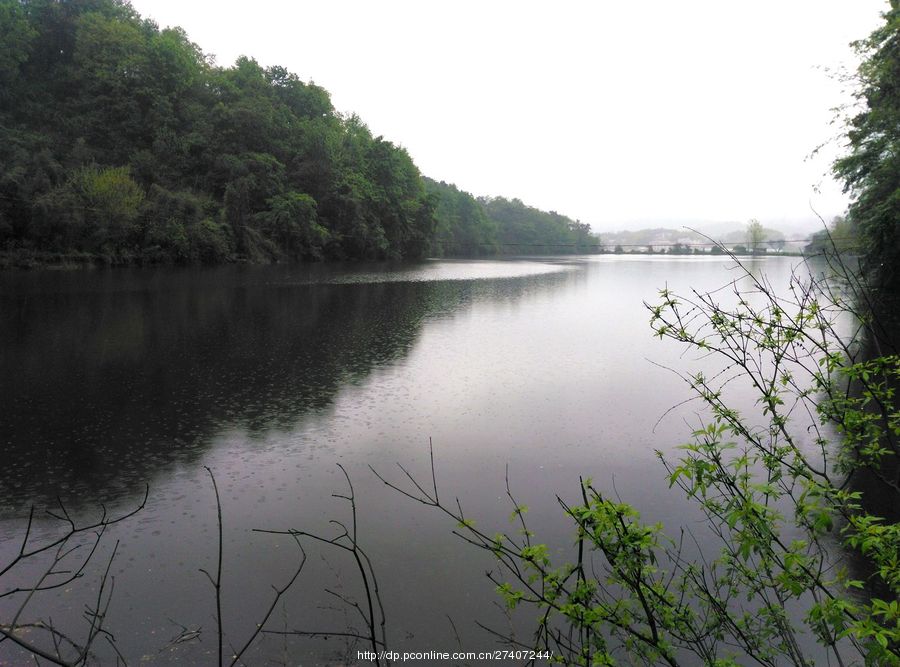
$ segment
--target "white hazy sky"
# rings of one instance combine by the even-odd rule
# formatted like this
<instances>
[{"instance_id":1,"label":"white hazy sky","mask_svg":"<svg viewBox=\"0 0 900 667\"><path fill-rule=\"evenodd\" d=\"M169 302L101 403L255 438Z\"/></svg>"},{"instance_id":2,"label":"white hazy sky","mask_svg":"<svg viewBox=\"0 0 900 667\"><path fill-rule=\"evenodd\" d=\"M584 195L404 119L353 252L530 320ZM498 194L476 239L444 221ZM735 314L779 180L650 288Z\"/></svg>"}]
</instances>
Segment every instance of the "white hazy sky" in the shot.
<instances>
[{"instance_id":1,"label":"white hazy sky","mask_svg":"<svg viewBox=\"0 0 900 667\"><path fill-rule=\"evenodd\" d=\"M374 133L405 147L425 174L479 195L505 195L588 222L599 230L706 221L745 221L752 217L773 226L812 218L810 204L828 218L843 211L847 202L827 173L839 142L809 160L813 148L836 137L832 108L851 99L844 86L822 68L856 67L849 42L864 37L878 24L887 0L615 0L522 0L345 0L232 2L220 0L133 0L133 7L162 26L179 25L221 65L229 65L241 54L254 57L264 66L278 64L328 89L339 112L357 112Z\"/></svg>"}]
</instances>

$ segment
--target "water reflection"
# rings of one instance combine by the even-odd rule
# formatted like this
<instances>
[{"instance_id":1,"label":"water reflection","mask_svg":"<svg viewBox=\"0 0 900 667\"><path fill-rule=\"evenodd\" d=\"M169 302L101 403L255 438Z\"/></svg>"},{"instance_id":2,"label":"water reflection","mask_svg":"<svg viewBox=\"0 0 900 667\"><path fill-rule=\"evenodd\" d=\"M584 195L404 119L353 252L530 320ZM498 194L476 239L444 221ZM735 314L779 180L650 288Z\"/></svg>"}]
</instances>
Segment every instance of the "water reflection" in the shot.
<instances>
[{"instance_id":1,"label":"water reflection","mask_svg":"<svg viewBox=\"0 0 900 667\"><path fill-rule=\"evenodd\" d=\"M4 467L0 468L0 504L18 514L26 503L48 504L61 495L70 503L91 506L140 489L168 464L195 462L218 434L236 429L261 438L271 430L290 431L306 413L326 411L341 387L360 383L374 368L399 362L415 344L425 318L447 315L478 300L513 301L534 290L552 290L567 283L576 265L529 262L454 262L355 267L228 267L212 271L117 271L89 273L5 275L0 293L0 402L3 406Z\"/></svg>"},{"instance_id":2,"label":"water reflection","mask_svg":"<svg viewBox=\"0 0 900 667\"><path fill-rule=\"evenodd\" d=\"M378 569L395 646L409 649L458 648L446 616L451 614L468 647L489 646L492 638L475 634L474 619L502 628L506 620L493 606L497 596L481 575L492 562L452 537L453 526L384 488L368 471L369 463L388 473L397 461L428 479L428 437L435 441L438 478L446 497L457 496L482 526L507 531L510 508L504 493L505 469L536 533L571 560L572 527L560 511L555 494L572 501L581 474L641 508L647 518L673 527L697 525L697 509L669 488L653 450L674 451L695 424L694 406L666 413L685 398L685 387L675 376L652 364L698 369L709 360L685 358L683 348L653 339L642 301L655 301L658 288L712 290L734 278L724 258L607 257L580 260L508 262L453 262L347 267L233 267L212 271L168 271L0 276L0 363L5 381L0 385L8 465L0 469L0 502L13 517L29 502L48 503L62 490L88 513L103 499L124 498L151 483L149 506L134 522L121 526L114 617L118 644L129 658L156 652L177 630L167 619L210 627L213 610L208 584L197 571L215 558L215 510L205 464L215 470L223 497L229 605L224 613L230 629L244 629L268 603L269 583L280 583L293 564L293 551L250 532L254 527L328 532L328 519L347 518L330 494L344 489L337 463L347 466L360 499L361 538ZM314 558L284 614L295 627L320 627L330 600L321 589L336 582L352 592L352 564ZM83 605L62 595L41 599L55 620L80 619ZM208 643L178 647L182 663L208 662ZM777 258L765 263L774 284L784 285L792 264ZM295 663L313 651L305 641L286 652ZM736 405L752 408L756 397L749 391L736 396ZM281 652L270 644L261 647L257 662ZM15 522L3 521L0 536L16 533Z\"/></svg>"}]
</instances>

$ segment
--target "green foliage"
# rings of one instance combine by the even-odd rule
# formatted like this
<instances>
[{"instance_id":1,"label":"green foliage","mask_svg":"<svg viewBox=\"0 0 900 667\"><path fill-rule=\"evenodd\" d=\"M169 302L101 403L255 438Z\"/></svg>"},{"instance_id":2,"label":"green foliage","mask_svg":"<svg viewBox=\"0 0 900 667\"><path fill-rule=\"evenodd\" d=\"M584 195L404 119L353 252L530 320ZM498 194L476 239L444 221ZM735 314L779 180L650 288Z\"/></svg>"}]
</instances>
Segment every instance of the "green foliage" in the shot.
<instances>
[{"instance_id":1,"label":"green foliage","mask_svg":"<svg viewBox=\"0 0 900 667\"><path fill-rule=\"evenodd\" d=\"M51 237L53 249L75 246L83 249L101 252L108 256L134 245L137 220L144 197L143 189L132 178L128 167L102 168L91 166L77 169L71 172L68 180L40 198L38 202L44 233Z\"/></svg>"},{"instance_id":2,"label":"green foliage","mask_svg":"<svg viewBox=\"0 0 900 667\"><path fill-rule=\"evenodd\" d=\"M0 247L59 251L86 251L124 261L220 261L230 259L269 261L283 257L306 259L412 257L427 253L434 226L434 202L426 195L423 180L405 150L372 135L357 117L344 118L335 112L327 92L278 66L266 68L243 56L231 67L216 67L179 28L162 30L119 0L61 3L44 0L0 0L0 121Z\"/></svg>"},{"instance_id":3,"label":"green foliage","mask_svg":"<svg viewBox=\"0 0 900 667\"><path fill-rule=\"evenodd\" d=\"M22 6L19 2L6 1L0 3L0 101L4 101L20 75L20 67L28 58L36 31L29 25Z\"/></svg>"},{"instance_id":4,"label":"green foliage","mask_svg":"<svg viewBox=\"0 0 900 667\"><path fill-rule=\"evenodd\" d=\"M896 291L900 277L895 268L900 260L900 153L900 16L900 1L891 0L889 9L883 15L884 23L867 38L854 44L862 60L858 70L857 112L847 122L848 154L834 163L834 173L844 181L844 189L852 196L847 218L859 232L868 268L880 283Z\"/></svg>"},{"instance_id":5,"label":"green foliage","mask_svg":"<svg viewBox=\"0 0 900 667\"><path fill-rule=\"evenodd\" d=\"M473 256L497 254L500 250L498 243L496 222L489 217L481 203L469 193L461 191L453 185L426 179L425 183L428 194L437 202L435 213L436 225L434 244L434 252L440 256L453 256L466 255Z\"/></svg>"},{"instance_id":6,"label":"green foliage","mask_svg":"<svg viewBox=\"0 0 900 667\"><path fill-rule=\"evenodd\" d=\"M792 601L807 607L806 630L836 656L855 649L871 664L900 664L900 628L884 595L900 596L898 526L879 514L897 501L898 412L894 389L900 376L900 357L890 356L860 360L859 341L847 341L838 335L839 317L855 317L865 325L869 315L852 311L854 300L837 300L833 280L794 277L789 298L779 298L764 281L747 274L747 289L735 291L736 306L724 307L710 293L687 298L661 291L661 303L651 308L651 322L658 335L723 356L732 370L716 383L700 374L685 378L710 411L711 420L695 433L680 462L668 465L670 480L698 502L724 546L722 557L709 565L715 581L728 581L729 594L746 594L762 608L783 608ZM773 616L746 628L735 619L727 621L737 630L768 638L765 649L796 664L807 664L796 638L803 632L786 617ZM849 578L829 555L827 536L838 530L846 548L858 551L872 573L865 584L868 594L863 600L850 592L864 584ZM756 392L764 426L754 425L753 417L739 415L727 405L726 385L735 377L750 382ZM876 479L873 493L895 497L885 505L868 502L858 478ZM844 291L858 286L849 274L843 274ZM743 649L753 656L763 648L746 642ZM810 432L815 435L813 447L808 444Z\"/></svg>"},{"instance_id":7,"label":"green foliage","mask_svg":"<svg viewBox=\"0 0 900 667\"><path fill-rule=\"evenodd\" d=\"M137 216L139 207L144 198L144 194L141 188L131 177L129 167L107 168L101 169L93 167L77 169L70 182L78 194L83 197L87 205L107 224L114 224L118 222L132 222Z\"/></svg>"},{"instance_id":8,"label":"green foliage","mask_svg":"<svg viewBox=\"0 0 900 667\"><path fill-rule=\"evenodd\" d=\"M526 205L519 198L511 200L501 197L479 199L488 217L496 224L498 241L508 254L554 254L595 252L599 242L597 238L592 235L588 224L575 221L554 211L545 212Z\"/></svg>"},{"instance_id":9,"label":"green foliage","mask_svg":"<svg viewBox=\"0 0 900 667\"><path fill-rule=\"evenodd\" d=\"M828 256L834 253L843 254L859 254L861 247L856 227L848 218L841 216L836 216L826 228L813 234L809 244L804 249L804 255L823 255Z\"/></svg>"},{"instance_id":10,"label":"green foliage","mask_svg":"<svg viewBox=\"0 0 900 667\"><path fill-rule=\"evenodd\" d=\"M227 231L211 219L217 209L215 202L198 196L188 191L171 191L154 184L150 189L141 219L141 238L139 243L144 261L164 261L168 259L185 262L215 263L227 260L234 254L233 244Z\"/></svg>"},{"instance_id":11,"label":"green foliage","mask_svg":"<svg viewBox=\"0 0 900 667\"><path fill-rule=\"evenodd\" d=\"M306 194L293 191L270 198L268 202L269 208L256 216L261 228L265 230L268 236L278 241L280 247L293 256L321 259L323 248L329 236L327 229L318 223L316 202L312 197Z\"/></svg>"},{"instance_id":12,"label":"green foliage","mask_svg":"<svg viewBox=\"0 0 900 667\"><path fill-rule=\"evenodd\" d=\"M598 252L599 239L591 233L590 226L554 212L546 212L526 205L519 199L491 198L477 198L449 184L426 179L426 189L436 203L435 215L436 223L433 251L438 256L479 255L581 254Z\"/></svg>"},{"instance_id":13,"label":"green foliage","mask_svg":"<svg viewBox=\"0 0 900 667\"><path fill-rule=\"evenodd\" d=\"M278 66L265 68L251 58L241 57L230 67L218 67L178 28L161 30L121 0L96 0L60 3L48 0L0 0L0 248L85 253L116 261L177 262L408 258L428 255L486 255L504 252L588 252L595 241L586 225L510 201L511 210L500 214L500 201L479 201L451 186L425 181L405 149L372 134L359 117L336 114L327 91Z\"/></svg>"}]
</instances>

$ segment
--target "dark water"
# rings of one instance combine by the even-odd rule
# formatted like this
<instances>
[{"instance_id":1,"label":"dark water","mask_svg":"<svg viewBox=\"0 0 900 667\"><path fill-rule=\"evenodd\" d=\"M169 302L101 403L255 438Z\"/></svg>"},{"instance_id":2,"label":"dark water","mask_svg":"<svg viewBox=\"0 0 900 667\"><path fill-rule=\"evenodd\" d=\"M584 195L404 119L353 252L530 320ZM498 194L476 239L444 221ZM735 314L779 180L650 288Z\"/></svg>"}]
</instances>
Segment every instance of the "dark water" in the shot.
<instances>
[{"instance_id":1,"label":"dark water","mask_svg":"<svg viewBox=\"0 0 900 667\"><path fill-rule=\"evenodd\" d=\"M454 523L382 486L367 466L401 481L396 462L430 480L428 438L434 441L437 479L444 498L459 497L464 509L489 533L510 529L504 476L529 510L529 525L564 556L573 538L555 497L575 499L580 474L641 508L644 518L689 526L699 518L677 492L668 490L654 450L672 451L689 437L699 405L666 411L689 396L680 379L659 366L690 368L699 363L674 345L652 338L643 301L655 301L658 288L713 290L735 277L727 260L716 258L599 257L518 261L427 262L411 265L228 267L218 269L7 273L0 276L0 442L0 564L18 548L29 506L39 509L38 533L49 534L56 524L39 513L60 500L79 521L95 517L102 506L123 512L136 504L149 484L147 508L110 531L86 577L65 590L37 595L22 618L47 618L81 633L87 623L80 615L116 539L120 541L112 570L116 578L108 625L129 662L203 664L214 649L214 595L200 568L214 568L217 517L207 466L215 473L222 496L225 529L223 614L228 640L240 646L267 607L272 585L284 583L297 556L290 539L252 532L252 528L297 529L335 535L330 519L348 520L339 463L347 469L359 500L359 540L373 559L385 605L389 640L395 649L486 650L497 646L474 622L509 628L485 571L493 566L491 559L452 536ZM358 597L359 581L345 556L309 545L309 560L297 586L269 621L274 629L328 630L359 626L358 619L324 589ZM341 663L351 643L267 636L250 656L253 663ZM775 285L786 285L793 260L769 257L756 262ZM166 647L182 628L201 629L200 639ZM0 663L24 658L0 644Z\"/></svg>"}]
</instances>

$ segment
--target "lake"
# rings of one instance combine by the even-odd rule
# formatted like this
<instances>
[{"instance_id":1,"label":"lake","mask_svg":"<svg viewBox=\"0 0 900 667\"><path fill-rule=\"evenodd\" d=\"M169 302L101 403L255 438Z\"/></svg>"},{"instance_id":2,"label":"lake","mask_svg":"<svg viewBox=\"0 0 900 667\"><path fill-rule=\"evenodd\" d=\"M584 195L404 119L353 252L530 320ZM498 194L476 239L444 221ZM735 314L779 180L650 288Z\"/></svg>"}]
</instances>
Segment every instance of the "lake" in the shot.
<instances>
[{"instance_id":1,"label":"lake","mask_svg":"<svg viewBox=\"0 0 900 667\"><path fill-rule=\"evenodd\" d=\"M228 641L241 646L297 562L292 539L252 529L296 529L334 537L333 519L348 521L341 464L355 485L360 543L372 559L385 608L388 640L393 650L488 650L498 645L476 622L521 633L533 618L506 618L486 573L493 559L453 535L454 522L382 485L368 466L402 484L399 463L430 485L429 440L433 442L436 479L444 500L458 497L466 514L488 533L512 530L505 478L519 501L529 506L529 527L563 559L572 552L573 532L555 497L576 500L581 476L592 477L597 487L636 505L646 520L692 526L701 518L677 490L670 491L655 450L672 453L697 423L698 404L678 405L691 395L681 380L664 367L694 369L697 356L652 335L643 301L656 302L659 288L712 290L736 278L731 260L720 257L598 256L466 261L435 260L409 264L230 266L220 268L10 272L0 275L0 398L4 457L0 473L0 565L16 554L31 504L37 508L36 541L53 533L58 524L43 513L60 501L77 521L135 507L149 485L147 505L139 514L109 529L84 578L64 589L36 594L23 617L48 619L79 634L87 625L81 614L118 539L107 625L128 662L204 664L215 654L215 597L202 568L214 571L217 541L215 497L206 466L213 471L220 491L224 526L223 617ZM360 599L360 582L347 555L306 540L308 564L266 627L312 631L360 629L359 617L337 595ZM342 664L366 645L341 638L319 639L265 635L249 655L250 663ZM786 288L795 257L748 259L752 271L764 271L774 285ZM0 662L24 659L8 643L0 644ZM752 409L754 395L737 391L738 408ZM28 583L35 568L2 587ZM103 642L98 654L115 662Z\"/></svg>"}]
</instances>

